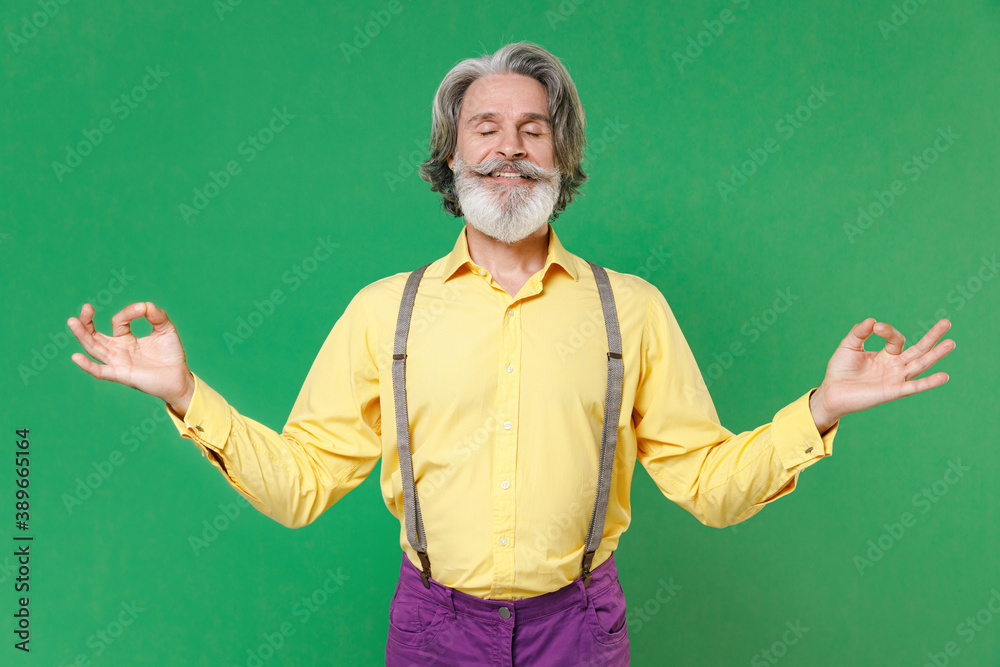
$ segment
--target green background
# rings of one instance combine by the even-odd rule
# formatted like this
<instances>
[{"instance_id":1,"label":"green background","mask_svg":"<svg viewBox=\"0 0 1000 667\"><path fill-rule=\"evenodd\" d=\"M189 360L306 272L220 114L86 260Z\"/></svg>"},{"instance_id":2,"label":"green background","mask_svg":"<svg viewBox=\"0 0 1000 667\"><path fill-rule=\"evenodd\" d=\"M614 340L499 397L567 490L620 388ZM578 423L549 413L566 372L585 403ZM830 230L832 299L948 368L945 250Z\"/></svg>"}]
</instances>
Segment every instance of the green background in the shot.
<instances>
[{"instance_id":1,"label":"green background","mask_svg":"<svg viewBox=\"0 0 1000 667\"><path fill-rule=\"evenodd\" d=\"M1 664L69 665L81 654L95 665L239 665L286 621L296 630L264 665L379 664L384 656L388 608L399 566L398 525L380 501L375 473L316 523L293 532L247 507L197 555L189 540L240 497L162 415L162 402L123 386L92 379L69 359L81 349L65 323L87 301L99 306L96 327L108 334L111 315L134 301L153 300L176 322L191 367L242 413L279 431L316 353L349 300L363 285L446 255L461 228L412 169L426 154L431 99L441 79L456 62L522 39L541 44L563 60L577 85L588 117L588 184L554 226L569 251L618 271L639 273L657 245L672 255L647 278L665 294L699 362L723 422L734 433L754 428L823 379L827 360L853 324L870 316L897 326L912 345L937 317L949 317L957 349L934 368L951 374L944 387L843 418L832 456L802 474L797 491L735 528L709 529L664 499L641 467L633 484L633 521L616 554L628 603L633 665L922 665L933 652L954 665L998 665L1000 618L986 606L1000 585L998 522L997 313L1000 278L984 264L999 251L998 2L943 3L844 2L534 3L530 5L408 2L355 53L343 50L387 4L243 2L222 13L211 2L68 2L49 19L37 0L16 0L2 5L0 57L0 267L4 288L4 408L3 540L13 537L13 430L30 428L32 489L31 654L13 650L13 557L0 558ZM232 159L242 170L189 222L179 209ZM718 184L771 137L781 146L733 193L722 197ZM232 350L224 338L277 288L287 298ZM295 116L251 162L238 147L268 123L275 107ZM344 585L302 623L293 606L321 586L328 569L345 575ZM898 179L906 189L859 237L844 229ZM107 118L114 129L68 174L52 166ZM315 250L319 237L340 245L293 290L281 278ZM65 502L117 450L120 462L79 505ZM121 102L157 65L167 74L121 119ZM96 639L133 600L143 611L109 644ZM937 159L913 181L906 164L926 151ZM767 309L785 288L799 298L776 318ZM880 540L890 548L861 573L856 562ZM916 519L897 540L887 530L906 511ZM959 136L939 155L933 148L938 129ZM829 99L803 110L813 86L827 88ZM663 605L655 594L671 578L681 589ZM699 35L704 46L686 63L676 59ZM735 341L745 346L725 369L719 360ZM790 136L778 123L797 112L803 120ZM782 636L795 623L807 630L790 646ZM944 474L958 461L969 469L959 479ZM958 625L980 613L975 632ZM914 501L925 488L935 503ZM713 24L729 8L733 22ZM897 9L898 31L885 29Z\"/></svg>"}]
</instances>

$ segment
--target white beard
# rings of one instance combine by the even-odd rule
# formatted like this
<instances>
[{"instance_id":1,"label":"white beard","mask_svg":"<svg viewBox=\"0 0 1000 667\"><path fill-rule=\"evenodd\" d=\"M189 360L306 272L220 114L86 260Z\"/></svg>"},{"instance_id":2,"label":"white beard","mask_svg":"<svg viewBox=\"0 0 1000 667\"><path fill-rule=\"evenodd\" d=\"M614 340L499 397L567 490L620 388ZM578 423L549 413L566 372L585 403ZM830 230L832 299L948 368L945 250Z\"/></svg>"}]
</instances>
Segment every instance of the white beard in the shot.
<instances>
[{"instance_id":1,"label":"white beard","mask_svg":"<svg viewBox=\"0 0 1000 667\"><path fill-rule=\"evenodd\" d=\"M455 166L455 190L461 210L467 222L484 234L506 244L512 244L524 239L548 223L551 217L560 192L560 173L558 169L545 170L526 160L508 161L496 158L490 158L477 165L466 165L456 153ZM482 176L504 168L512 168L536 180L530 184L508 184L489 182Z\"/></svg>"}]
</instances>

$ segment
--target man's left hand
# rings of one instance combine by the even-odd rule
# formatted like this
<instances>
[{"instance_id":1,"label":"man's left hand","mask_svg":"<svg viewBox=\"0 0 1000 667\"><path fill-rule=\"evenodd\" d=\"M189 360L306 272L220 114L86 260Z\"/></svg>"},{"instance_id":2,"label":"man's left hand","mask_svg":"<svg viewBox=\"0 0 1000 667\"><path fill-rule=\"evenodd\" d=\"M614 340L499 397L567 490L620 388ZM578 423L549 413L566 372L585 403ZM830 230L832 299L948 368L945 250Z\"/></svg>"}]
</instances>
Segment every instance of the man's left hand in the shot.
<instances>
[{"instance_id":1,"label":"man's left hand","mask_svg":"<svg viewBox=\"0 0 1000 667\"><path fill-rule=\"evenodd\" d=\"M948 339L935 345L951 325L949 320L941 319L915 344L904 351L905 338L897 329L886 323L869 318L854 326L835 351L828 365L826 375L821 385L810 398L810 408L820 434L829 429L844 415L863 410L942 385L950 379L947 373L939 372L927 377L915 379L954 349L956 345L954 340ZM886 340L884 348L877 352L864 350L864 343L874 332Z\"/></svg>"}]
</instances>

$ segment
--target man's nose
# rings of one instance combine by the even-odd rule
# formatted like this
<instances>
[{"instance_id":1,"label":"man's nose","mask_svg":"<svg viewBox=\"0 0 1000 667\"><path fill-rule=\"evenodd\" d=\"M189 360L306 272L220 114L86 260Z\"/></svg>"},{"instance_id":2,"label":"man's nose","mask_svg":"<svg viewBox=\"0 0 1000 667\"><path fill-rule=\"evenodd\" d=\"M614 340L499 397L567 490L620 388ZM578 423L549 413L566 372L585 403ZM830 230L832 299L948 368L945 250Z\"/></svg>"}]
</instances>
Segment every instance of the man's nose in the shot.
<instances>
[{"instance_id":1,"label":"man's nose","mask_svg":"<svg viewBox=\"0 0 1000 667\"><path fill-rule=\"evenodd\" d=\"M497 155L509 160L524 158L526 153L522 139L517 131L504 131L501 137L500 142L496 149Z\"/></svg>"}]
</instances>

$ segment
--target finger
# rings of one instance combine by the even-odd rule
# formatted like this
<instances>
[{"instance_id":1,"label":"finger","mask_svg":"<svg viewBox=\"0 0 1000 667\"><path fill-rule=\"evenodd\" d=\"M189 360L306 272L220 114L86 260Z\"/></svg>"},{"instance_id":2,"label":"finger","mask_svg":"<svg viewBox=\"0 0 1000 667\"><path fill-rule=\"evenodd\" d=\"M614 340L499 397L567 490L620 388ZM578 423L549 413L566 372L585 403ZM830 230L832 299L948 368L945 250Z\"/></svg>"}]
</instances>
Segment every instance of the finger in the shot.
<instances>
[{"instance_id":1,"label":"finger","mask_svg":"<svg viewBox=\"0 0 1000 667\"><path fill-rule=\"evenodd\" d=\"M887 340L883 349L887 354L898 355L903 351L905 341L905 337L894 327L884 322L877 322L874 326L874 332Z\"/></svg>"},{"instance_id":2,"label":"finger","mask_svg":"<svg viewBox=\"0 0 1000 667\"><path fill-rule=\"evenodd\" d=\"M902 385L901 392L901 397L909 396L918 393L937 387L946 383L949 379L948 373L943 372L939 372L925 378L906 382Z\"/></svg>"},{"instance_id":3,"label":"finger","mask_svg":"<svg viewBox=\"0 0 1000 667\"><path fill-rule=\"evenodd\" d=\"M936 346L928 353L921 356L906 364L905 370L906 378L917 377L949 353L954 350L956 346L955 341L951 339L947 339Z\"/></svg>"},{"instance_id":4,"label":"finger","mask_svg":"<svg viewBox=\"0 0 1000 667\"><path fill-rule=\"evenodd\" d=\"M89 338L93 336L93 332L89 330L81 320L75 317L71 317L67 320L67 324L72 332L79 342L83 343L85 338Z\"/></svg>"},{"instance_id":5,"label":"finger","mask_svg":"<svg viewBox=\"0 0 1000 667\"><path fill-rule=\"evenodd\" d=\"M866 339L870 337L873 331L874 318L868 318L854 325L849 333L841 342L841 346L856 351L864 351L864 343Z\"/></svg>"},{"instance_id":6,"label":"finger","mask_svg":"<svg viewBox=\"0 0 1000 667\"><path fill-rule=\"evenodd\" d=\"M172 324L164 310L157 307L151 302L146 302L146 318L151 324L155 333L162 333L171 329Z\"/></svg>"},{"instance_id":7,"label":"finger","mask_svg":"<svg viewBox=\"0 0 1000 667\"><path fill-rule=\"evenodd\" d=\"M942 318L928 331L924 335L918 342L913 345L901 355L900 360L908 363L921 356L931 349L937 342L951 327L951 322L945 318Z\"/></svg>"},{"instance_id":8,"label":"finger","mask_svg":"<svg viewBox=\"0 0 1000 667\"><path fill-rule=\"evenodd\" d=\"M116 337L133 335L130 329L130 321L143 315L145 311L145 303L141 302L131 304L115 314L112 318L112 336Z\"/></svg>"},{"instance_id":9,"label":"finger","mask_svg":"<svg viewBox=\"0 0 1000 667\"><path fill-rule=\"evenodd\" d=\"M96 333L93 323L94 308L89 303L85 303L81 309L79 320L84 327L91 333Z\"/></svg>"},{"instance_id":10,"label":"finger","mask_svg":"<svg viewBox=\"0 0 1000 667\"><path fill-rule=\"evenodd\" d=\"M76 318L69 318L68 323L71 330L81 345L91 356L104 363L108 359L109 351L97 338L95 334Z\"/></svg>"},{"instance_id":11,"label":"finger","mask_svg":"<svg viewBox=\"0 0 1000 667\"><path fill-rule=\"evenodd\" d=\"M70 357L79 367L90 375L98 379L111 380L111 372L108 366L95 363L81 353L75 353Z\"/></svg>"}]
</instances>

